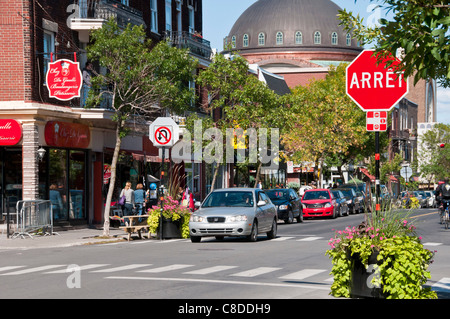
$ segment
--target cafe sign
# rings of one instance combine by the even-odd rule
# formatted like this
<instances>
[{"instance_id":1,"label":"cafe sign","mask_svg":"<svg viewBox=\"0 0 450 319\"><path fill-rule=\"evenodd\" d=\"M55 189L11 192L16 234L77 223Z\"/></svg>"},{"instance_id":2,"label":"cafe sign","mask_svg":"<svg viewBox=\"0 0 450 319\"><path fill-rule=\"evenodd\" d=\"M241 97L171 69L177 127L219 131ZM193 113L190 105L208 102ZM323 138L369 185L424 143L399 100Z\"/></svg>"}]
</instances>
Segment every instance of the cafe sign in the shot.
<instances>
[{"instance_id":1,"label":"cafe sign","mask_svg":"<svg viewBox=\"0 0 450 319\"><path fill-rule=\"evenodd\" d=\"M82 74L80 70L79 63L65 59L61 59L54 62L49 62L46 78L47 87L49 91L49 96L62 101L67 101L80 96L82 85Z\"/></svg>"},{"instance_id":2,"label":"cafe sign","mask_svg":"<svg viewBox=\"0 0 450 319\"><path fill-rule=\"evenodd\" d=\"M88 148L90 141L90 130L88 126L83 124L55 121L50 121L46 123L44 135L45 135L45 140L48 146L60 147L69 148Z\"/></svg>"},{"instance_id":3,"label":"cafe sign","mask_svg":"<svg viewBox=\"0 0 450 319\"><path fill-rule=\"evenodd\" d=\"M22 128L20 123L15 120L11 119L0 119L0 145L3 146L8 146L15 145L19 143L22 137Z\"/></svg>"}]
</instances>

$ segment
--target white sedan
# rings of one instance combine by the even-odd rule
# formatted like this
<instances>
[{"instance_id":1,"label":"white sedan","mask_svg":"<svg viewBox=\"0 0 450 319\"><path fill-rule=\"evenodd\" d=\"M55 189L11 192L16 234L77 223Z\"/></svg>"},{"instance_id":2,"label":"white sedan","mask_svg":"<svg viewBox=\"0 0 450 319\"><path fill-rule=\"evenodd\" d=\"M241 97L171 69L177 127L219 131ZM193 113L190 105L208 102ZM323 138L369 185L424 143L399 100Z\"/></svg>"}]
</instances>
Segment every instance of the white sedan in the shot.
<instances>
[{"instance_id":1,"label":"white sedan","mask_svg":"<svg viewBox=\"0 0 450 319\"><path fill-rule=\"evenodd\" d=\"M226 236L244 236L250 241L256 241L259 233L266 233L269 239L275 238L277 233L277 212L276 208L265 193L261 189L255 188L231 188L215 190L208 195L201 205L200 208L191 215L189 226L191 242L200 242L202 237L216 237L216 239L222 239Z\"/></svg>"}]
</instances>

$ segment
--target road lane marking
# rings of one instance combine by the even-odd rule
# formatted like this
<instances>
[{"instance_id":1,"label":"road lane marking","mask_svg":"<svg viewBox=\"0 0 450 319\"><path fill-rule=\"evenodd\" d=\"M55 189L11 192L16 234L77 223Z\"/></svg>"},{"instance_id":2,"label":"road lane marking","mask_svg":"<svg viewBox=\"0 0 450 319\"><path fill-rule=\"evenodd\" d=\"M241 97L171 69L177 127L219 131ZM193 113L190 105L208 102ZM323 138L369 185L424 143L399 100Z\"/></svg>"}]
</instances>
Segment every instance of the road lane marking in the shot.
<instances>
[{"instance_id":1,"label":"road lane marking","mask_svg":"<svg viewBox=\"0 0 450 319\"><path fill-rule=\"evenodd\" d=\"M422 244L425 246L425 245L430 246L438 246L442 245L442 243L428 242Z\"/></svg>"},{"instance_id":2,"label":"road lane marking","mask_svg":"<svg viewBox=\"0 0 450 319\"><path fill-rule=\"evenodd\" d=\"M299 271L298 271L278 278L281 278L279 279L298 280L302 280L309 277L313 276L326 271L327 270L319 269L306 269Z\"/></svg>"},{"instance_id":3,"label":"road lane marking","mask_svg":"<svg viewBox=\"0 0 450 319\"><path fill-rule=\"evenodd\" d=\"M0 274L0 275L4 276L15 275L29 274L28 273L43 271L47 270L61 267L65 267L67 265L45 265L47 266L43 266L25 269L13 272L2 274Z\"/></svg>"},{"instance_id":4,"label":"road lane marking","mask_svg":"<svg viewBox=\"0 0 450 319\"><path fill-rule=\"evenodd\" d=\"M268 273L282 269L283 268L271 267L260 267L245 271L230 275L230 276L245 277L253 277Z\"/></svg>"},{"instance_id":5,"label":"road lane marking","mask_svg":"<svg viewBox=\"0 0 450 319\"><path fill-rule=\"evenodd\" d=\"M186 272L183 274L204 275L214 273L231 269L237 268L239 266L213 266L215 267L210 267L192 271Z\"/></svg>"},{"instance_id":6,"label":"road lane marking","mask_svg":"<svg viewBox=\"0 0 450 319\"><path fill-rule=\"evenodd\" d=\"M167 271L177 270L190 267L192 267L195 265L178 264L174 264L172 265L155 268L137 271L137 272L142 273L159 273Z\"/></svg>"},{"instance_id":7,"label":"road lane marking","mask_svg":"<svg viewBox=\"0 0 450 319\"><path fill-rule=\"evenodd\" d=\"M271 283L257 282L237 281L215 280L203 279L181 278L167 278L157 277L159 278L151 277L136 277L114 276L106 277L104 279L127 280L132 280L145 281L143 280L152 281L172 281L198 283L228 284L233 285L243 285L260 286L281 287L302 289L323 290L330 291L330 285L323 286L311 285L306 284L282 283Z\"/></svg>"},{"instance_id":8,"label":"road lane marking","mask_svg":"<svg viewBox=\"0 0 450 319\"><path fill-rule=\"evenodd\" d=\"M78 266L80 267L76 270L87 270L91 269L105 266L109 266L109 264L87 264L89 265ZM66 268L64 269L55 271L45 272L45 274L57 274L70 273L74 271L75 270Z\"/></svg>"},{"instance_id":9,"label":"road lane marking","mask_svg":"<svg viewBox=\"0 0 450 319\"><path fill-rule=\"evenodd\" d=\"M153 264L133 264L129 265L117 267L105 269L90 271L93 273L108 273L126 270L136 269L139 268L151 266Z\"/></svg>"},{"instance_id":10,"label":"road lane marking","mask_svg":"<svg viewBox=\"0 0 450 319\"><path fill-rule=\"evenodd\" d=\"M322 237L310 236L312 237L308 237L301 239L296 240L298 241L313 241L318 240L324 238Z\"/></svg>"},{"instance_id":11,"label":"road lane marking","mask_svg":"<svg viewBox=\"0 0 450 319\"><path fill-rule=\"evenodd\" d=\"M26 266L5 266L7 267L2 267L0 268L0 272L5 271L14 270L12 269L22 268Z\"/></svg>"},{"instance_id":12,"label":"road lane marking","mask_svg":"<svg viewBox=\"0 0 450 319\"><path fill-rule=\"evenodd\" d=\"M278 241L284 241L289 240L294 238L296 237L278 237L276 238L271 240L271 242Z\"/></svg>"},{"instance_id":13,"label":"road lane marking","mask_svg":"<svg viewBox=\"0 0 450 319\"><path fill-rule=\"evenodd\" d=\"M446 277L444 277L436 283L432 285L432 289L433 291L442 292L450 292L450 278Z\"/></svg>"}]
</instances>

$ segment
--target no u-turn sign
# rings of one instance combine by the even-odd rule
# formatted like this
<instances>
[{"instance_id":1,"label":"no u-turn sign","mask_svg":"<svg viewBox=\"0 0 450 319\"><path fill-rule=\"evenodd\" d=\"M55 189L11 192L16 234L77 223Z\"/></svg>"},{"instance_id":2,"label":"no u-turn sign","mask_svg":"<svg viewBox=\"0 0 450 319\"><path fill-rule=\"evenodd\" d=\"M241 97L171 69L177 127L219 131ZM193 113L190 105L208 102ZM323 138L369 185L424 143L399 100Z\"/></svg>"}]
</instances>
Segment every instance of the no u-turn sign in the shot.
<instances>
[{"instance_id":1,"label":"no u-turn sign","mask_svg":"<svg viewBox=\"0 0 450 319\"><path fill-rule=\"evenodd\" d=\"M153 143L155 147L172 147L179 139L179 127L173 119L169 117L160 117L155 120L149 127L149 138Z\"/></svg>"}]
</instances>

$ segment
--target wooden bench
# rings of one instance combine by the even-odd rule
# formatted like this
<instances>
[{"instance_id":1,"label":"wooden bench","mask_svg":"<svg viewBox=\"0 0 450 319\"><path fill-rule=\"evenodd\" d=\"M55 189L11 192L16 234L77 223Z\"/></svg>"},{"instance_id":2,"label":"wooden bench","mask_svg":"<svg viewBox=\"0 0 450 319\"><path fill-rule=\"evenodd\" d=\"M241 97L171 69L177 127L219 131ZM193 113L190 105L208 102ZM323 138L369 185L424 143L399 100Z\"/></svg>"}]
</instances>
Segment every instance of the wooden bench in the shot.
<instances>
[{"instance_id":1,"label":"wooden bench","mask_svg":"<svg viewBox=\"0 0 450 319\"><path fill-rule=\"evenodd\" d=\"M123 218L126 224L126 226L124 226L118 227L128 233L128 241L130 241L132 232L133 233L138 233L139 238L142 239L141 231L144 229L148 229L149 227L147 223L147 218L148 220L149 215L134 215L130 216L124 216ZM148 236L146 237L150 238L150 232L148 232ZM143 219L140 221L139 223L139 219ZM128 218L128 223L127 221Z\"/></svg>"}]
</instances>

